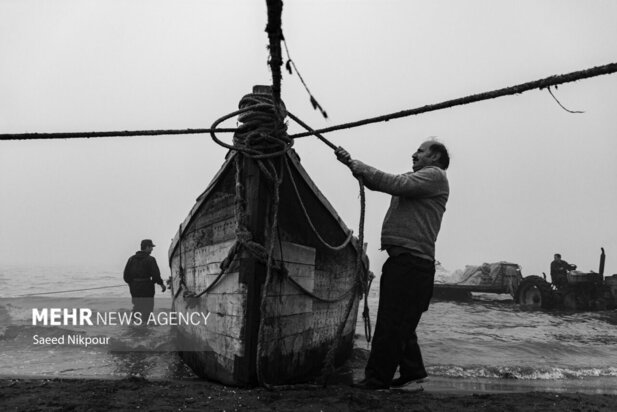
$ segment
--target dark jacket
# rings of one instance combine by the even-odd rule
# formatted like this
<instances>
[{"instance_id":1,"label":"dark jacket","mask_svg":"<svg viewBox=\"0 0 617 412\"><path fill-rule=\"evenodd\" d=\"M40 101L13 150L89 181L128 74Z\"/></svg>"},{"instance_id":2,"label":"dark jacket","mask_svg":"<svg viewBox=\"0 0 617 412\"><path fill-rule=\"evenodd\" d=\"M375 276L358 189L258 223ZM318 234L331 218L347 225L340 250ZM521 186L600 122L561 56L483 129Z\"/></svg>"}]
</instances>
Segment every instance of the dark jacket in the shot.
<instances>
[{"instance_id":1,"label":"dark jacket","mask_svg":"<svg viewBox=\"0 0 617 412\"><path fill-rule=\"evenodd\" d=\"M143 251L139 251L129 258L125 267L123 276L125 282L129 284L132 297L150 297L154 296L154 283L163 285L158 266L154 257Z\"/></svg>"},{"instance_id":2,"label":"dark jacket","mask_svg":"<svg viewBox=\"0 0 617 412\"><path fill-rule=\"evenodd\" d=\"M553 261L552 261L550 266L551 272L551 276L562 276L567 274L567 271L572 270L576 268L576 266L574 265L569 264L568 262L564 260L560 260L560 261L555 260Z\"/></svg>"}]
</instances>

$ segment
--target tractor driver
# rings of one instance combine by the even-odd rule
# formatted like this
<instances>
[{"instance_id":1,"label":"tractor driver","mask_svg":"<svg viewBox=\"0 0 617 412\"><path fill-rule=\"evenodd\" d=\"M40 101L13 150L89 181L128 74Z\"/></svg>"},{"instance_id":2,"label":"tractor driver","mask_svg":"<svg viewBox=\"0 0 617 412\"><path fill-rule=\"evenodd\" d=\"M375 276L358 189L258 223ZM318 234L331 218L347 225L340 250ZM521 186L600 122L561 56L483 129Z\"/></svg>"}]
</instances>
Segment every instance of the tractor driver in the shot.
<instances>
[{"instance_id":1,"label":"tractor driver","mask_svg":"<svg viewBox=\"0 0 617 412\"><path fill-rule=\"evenodd\" d=\"M567 271L576 269L576 265L571 265L566 261L561 259L561 255L558 253L554 254L554 259L551 263L550 268L551 279L553 284L558 288L566 284L567 284Z\"/></svg>"}]
</instances>

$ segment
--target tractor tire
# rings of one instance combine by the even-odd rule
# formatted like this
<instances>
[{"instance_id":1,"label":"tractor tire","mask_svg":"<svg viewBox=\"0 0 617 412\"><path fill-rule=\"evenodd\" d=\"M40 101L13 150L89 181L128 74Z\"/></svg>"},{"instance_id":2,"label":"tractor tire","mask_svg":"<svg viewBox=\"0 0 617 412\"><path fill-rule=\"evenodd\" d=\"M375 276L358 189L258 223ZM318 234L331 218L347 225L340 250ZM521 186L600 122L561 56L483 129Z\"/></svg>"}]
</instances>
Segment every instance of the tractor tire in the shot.
<instances>
[{"instance_id":1,"label":"tractor tire","mask_svg":"<svg viewBox=\"0 0 617 412\"><path fill-rule=\"evenodd\" d=\"M570 310L582 310L586 309L585 305L585 301L580 294L573 290L568 290L563 296L563 308Z\"/></svg>"},{"instance_id":2,"label":"tractor tire","mask_svg":"<svg viewBox=\"0 0 617 412\"><path fill-rule=\"evenodd\" d=\"M542 277L533 275L523 278L518 287L515 294L515 300L520 306L528 308L534 308L551 309L555 304L555 295L549 283L545 281Z\"/></svg>"}]
</instances>

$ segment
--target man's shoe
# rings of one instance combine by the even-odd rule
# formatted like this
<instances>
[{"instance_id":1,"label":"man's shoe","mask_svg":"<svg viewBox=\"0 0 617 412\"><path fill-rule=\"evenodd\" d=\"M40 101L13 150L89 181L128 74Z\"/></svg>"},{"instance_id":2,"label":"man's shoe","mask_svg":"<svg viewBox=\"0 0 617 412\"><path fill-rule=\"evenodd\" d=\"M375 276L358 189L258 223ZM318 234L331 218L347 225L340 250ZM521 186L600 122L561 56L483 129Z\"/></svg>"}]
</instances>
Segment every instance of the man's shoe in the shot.
<instances>
[{"instance_id":1,"label":"man's shoe","mask_svg":"<svg viewBox=\"0 0 617 412\"><path fill-rule=\"evenodd\" d=\"M409 393L413 393L422 392L424 389L422 385L416 381L412 381L400 386L391 388L392 391Z\"/></svg>"},{"instance_id":2,"label":"man's shoe","mask_svg":"<svg viewBox=\"0 0 617 412\"><path fill-rule=\"evenodd\" d=\"M414 383L419 384L424 382L428 379L427 378L426 376L422 377L400 377L392 380L390 384L390 386L394 388L401 387L410 383Z\"/></svg>"},{"instance_id":3,"label":"man's shoe","mask_svg":"<svg viewBox=\"0 0 617 412\"><path fill-rule=\"evenodd\" d=\"M387 385L374 380L369 380L365 379L357 383L352 384L352 388L353 387L366 390L385 390L389 389L389 386Z\"/></svg>"}]
</instances>

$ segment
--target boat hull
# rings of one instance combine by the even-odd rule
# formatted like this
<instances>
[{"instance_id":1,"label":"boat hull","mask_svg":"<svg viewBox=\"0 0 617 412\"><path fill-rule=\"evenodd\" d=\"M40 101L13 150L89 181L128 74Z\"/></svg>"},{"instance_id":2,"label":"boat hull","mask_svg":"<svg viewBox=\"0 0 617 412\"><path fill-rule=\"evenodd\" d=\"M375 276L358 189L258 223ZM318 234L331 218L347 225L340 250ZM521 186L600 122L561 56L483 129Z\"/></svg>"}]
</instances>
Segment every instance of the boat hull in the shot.
<instances>
[{"instance_id":1,"label":"boat hull","mask_svg":"<svg viewBox=\"0 0 617 412\"><path fill-rule=\"evenodd\" d=\"M357 266L359 253L364 255L355 238L340 250L333 250L322 243L342 244L348 236L349 230L311 180L292 151L282 157L279 170L285 170L279 189L279 202L273 200L271 182L265 178L253 160L234 154L229 157L206 191L200 197L178 232L170 249L170 263L175 311L190 312L198 311L209 316L206 325L180 325L176 329L181 346L180 355L199 376L231 385L284 384L308 381L320 375L328 350L336 346L335 365L343 362L352 351L359 299L358 268L364 275L367 270L367 260ZM272 232L273 208L277 208L276 231ZM300 202L309 215L307 220Z\"/></svg>"}]
</instances>

